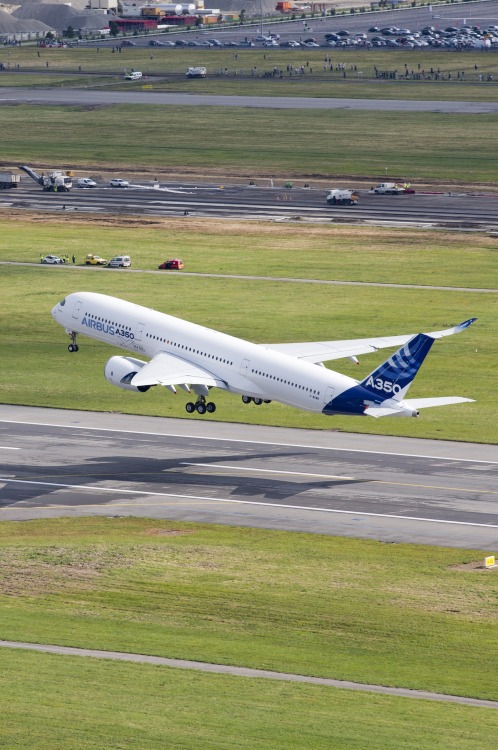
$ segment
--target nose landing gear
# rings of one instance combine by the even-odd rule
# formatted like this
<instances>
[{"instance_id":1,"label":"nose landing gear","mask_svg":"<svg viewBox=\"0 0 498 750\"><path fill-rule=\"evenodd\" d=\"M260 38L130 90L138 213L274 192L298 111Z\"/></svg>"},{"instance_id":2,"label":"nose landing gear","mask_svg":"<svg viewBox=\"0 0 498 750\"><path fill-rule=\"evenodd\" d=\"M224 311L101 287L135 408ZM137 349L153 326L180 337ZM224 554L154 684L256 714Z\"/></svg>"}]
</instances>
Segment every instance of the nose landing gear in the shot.
<instances>
[{"instance_id":1,"label":"nose landing gear","mask_svg":"<svg viewBox=\"0 0 498 750\"><path fill-rule=\"evenodd\" d=\"M68 351L71 353L77 352L79 350L79 346L76 343L76 341L77 333L73 331L68 331L72 341L72 343L68 345Z\"/></svg>"}]
</instances>

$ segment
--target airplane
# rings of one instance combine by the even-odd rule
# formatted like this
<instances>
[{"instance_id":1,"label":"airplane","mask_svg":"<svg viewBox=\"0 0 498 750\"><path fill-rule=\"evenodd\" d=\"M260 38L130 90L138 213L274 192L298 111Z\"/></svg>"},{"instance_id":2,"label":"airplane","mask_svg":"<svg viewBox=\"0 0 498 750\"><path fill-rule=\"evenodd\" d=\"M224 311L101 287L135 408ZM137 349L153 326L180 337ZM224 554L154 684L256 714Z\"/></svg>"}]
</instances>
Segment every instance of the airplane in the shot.
<instances>
[{"instance_id":1,"label":"airplane","mask_svg":"<svg viewBox=\"0 0 498 750\"><path fill-rule=\"evenodd\" d=\"M452 328L435 332L350 340L276 344L257 344L111 296L90 292L75 292L65 297L50 310L54 320L66 329L71 338L68 352L78 352L77 335L81 334L151 359L147 361L130 356L112 356L105 365L104 375L109 383L120 388L138 393L159 385L176 394L176 386L196 395L196 400L186 402L187 413L214 413L216 404L207 400L210 389L215 388L241 395L243 403L260 405L274 401L307 411L327 415L358 415L379 418L388 416L419 417L419 409L473 401L463 397L437 397L406 400L405 396L420 367L436 339L461 332L477 319L472 318ZM358 364L357 356L389 347L401 347L383 363L360 381L326 368L323 362L347 357Z\"/></svg>"}]
</instances>

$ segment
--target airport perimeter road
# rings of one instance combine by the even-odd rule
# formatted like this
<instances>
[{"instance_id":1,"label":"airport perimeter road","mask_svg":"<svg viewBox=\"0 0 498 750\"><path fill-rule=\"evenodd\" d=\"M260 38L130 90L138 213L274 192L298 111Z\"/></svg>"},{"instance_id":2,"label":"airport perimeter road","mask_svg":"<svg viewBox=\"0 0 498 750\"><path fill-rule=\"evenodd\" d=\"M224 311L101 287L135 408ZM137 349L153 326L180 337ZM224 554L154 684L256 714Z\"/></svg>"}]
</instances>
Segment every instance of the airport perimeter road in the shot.
<instances>
[{"instance_id":1,"label":"airport perimeter road","mask_svg":"<svg viewBox=\"0 0 498 750\"><path fill-rule=\"evenodd\" d=\"M286 429L212 422L205 419L179 420L21 407L0 405L0 520L21 520L64 516L125 515L299 531L373 539L494 550L498 544L498 450L492 446Z\"/></svg>"},{"instance_id":2,"label":"airport perimeter road","mask_svg":"<svg viewBox=\"0 0 498 750\"><path fill-rule=\"evenodd\" d=\"M411 224L452 228L473 228L498 230L498 194L422 193L392 196L372 194L365 190L360 191L359 205L351 207L328 206L326 202L326 190L319 188L305 188L297 186L291 189L267 186L195 184L189 183L158 183L156 188L151 181L130 179L131 187L127 189L113 189L102 182L99 187L85 190L75 188L69 193L46 193L34 182L26 177L18 190L5 191L0 197L0 206L32 211L138 214L142 216L182 216L187 212L190 216L257 219L279 221L283 220L330 221L335 220L357 222ZM355 187L350 183L343 187Z\"/></svg>"},{"instance_id":3,"label":"airport perimeter road","mask_svg":"<svg viewBox=\"0 0 498 750\"><path fill-rule=\"evenodd\" d=\"M401 100L293 97L231 96L198 94L127 91L106 91L59 88L36 89L0 87L0 104L27 103L42 103L46 105L72 106L130 104L156 104L182 106L202 106L289 109L344 109L449 113L470 114L498 113L498 102L448 101L427 101Z\"/></svg>"}]
</instances>

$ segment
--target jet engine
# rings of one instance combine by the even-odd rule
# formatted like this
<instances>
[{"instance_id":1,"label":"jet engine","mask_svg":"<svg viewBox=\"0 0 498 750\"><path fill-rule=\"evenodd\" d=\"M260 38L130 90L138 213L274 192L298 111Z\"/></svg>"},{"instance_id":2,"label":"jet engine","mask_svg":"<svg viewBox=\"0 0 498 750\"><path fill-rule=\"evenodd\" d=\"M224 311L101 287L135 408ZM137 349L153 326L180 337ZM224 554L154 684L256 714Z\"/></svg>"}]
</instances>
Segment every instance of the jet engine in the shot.
<instances>
[{"instance_id":1,"label":"jet engine","mask_svg":"<svg viewBox=\"0 0 498 750\"><path fill-rule=\"evenodd\" d=\"M135 392L145 392L152 386L133 386L131 383L132 378L148 363L141 360L136 359L132 357L115 356L110 358L106 364L104 372L106 380L113 385L123 389Z\"/></svg>"}]
</instances>

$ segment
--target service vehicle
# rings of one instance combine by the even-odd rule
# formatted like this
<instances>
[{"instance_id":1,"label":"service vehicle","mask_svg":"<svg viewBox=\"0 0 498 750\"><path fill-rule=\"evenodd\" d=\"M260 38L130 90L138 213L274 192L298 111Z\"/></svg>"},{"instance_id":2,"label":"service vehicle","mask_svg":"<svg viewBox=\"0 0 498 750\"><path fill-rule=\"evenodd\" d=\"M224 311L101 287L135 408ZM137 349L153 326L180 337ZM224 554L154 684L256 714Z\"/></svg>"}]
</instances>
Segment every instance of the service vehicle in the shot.
<instances>
[{"instance_id":1,"label":"service vehicle","mask_svg":"<svg viewBox=\"0 0 498 750\"><path fill-rule=\"evenodd\" d=\"M78 188L90 188L97 187L97 183L93 180L90 178L78 178L77 183L76 183Z\"/></svg>"},{"instance_id":2,"label":"service vehicle","mask_svg":"<svg viewBox=\"0 0 498 750\"><path fill-rule=\"evenodd\" d=\"M17 188L21 180L21 176L17 173L2 171L0 174L0 189L6 189Z\"/></svg>"},{"instance_id":3,"label":"service vehicle","mask_svg":"<svg viewBox=\"0 0 498 750\"><path fill-rule=\"evenodd\" d=\"M129 186L129 182L123 179L119 178L115 178L110 180L110 185L111 187L122 188L128 188Z\"/></svg>"},{"instance_id":4,"label":"service vehicle","mask_svg":"<svg viewBox=\"0 0 498 750\"><path fill-rule=\"evenodd\" d=\"M128 73L124 76L125 80L138 80L142 78L143 76L142 72L138 71L134 71L129 73Z\"/></svg>"},{"instance_id":5,"label":"service vehicle","mask_svg":"<svg viewBox=\"0 0 498 750\"><path fill-rule=\"evenodd\" d=\"M19 168L31 177L36 182L41 185L43 190L47 192L69 192L72 187L72 173L67 171L55 170L48 174L42 173L40 174L33 169L26 165L19 165Z\"/></svg>"},{"instance_id":6,"label":"service vehicle","mask_svg":"<svg viewBox=\"0 0 498 750\"><path fill-rule=\"evenodd\" d=\"M326 199L329 205L357 205L359 198L358 192L348 189L333 189L328 192Z\"/></svg>"},{"instance_id":7,"label":"service vehicle","mask_svg":"<svg viewBox=\"0 0 498 750\"><path fill-rule=\"evenodd\" d=\"M185 75L189 78L205 78L207 74L206 67L202 66L196 66L192 67L189 67Z\"/></svg>"},{"instance_id":8,"label":"service vehicle","mask_svg":"<svg viewBox=\"0 0 498 750\"><path fill-rule=\"evenodd\" d=\"M158 266L158 269L175 270L181 270L184 268L184 264L183 260L175 258L176 259L171 259L167 260Z\"/></svg>"},{"instance_id":9,"label":"service vehicle","mask_svg":"<svg viewBox=\"0 0 498 750\"><path fill-rule=\"evenodd\" d=\"M119 255L121 256L116 256L109 261L108 266L112 268L117 268L121 267L123 268L131 266L131 260L130 256L126 255Z\"/></svg>"},{"instance_id":10,"label":"service vehicle","mask_svg":"<svg viewBox=\"0 0 498 750\"><path fill-rule=\"evenodd\" d=\"M413 193L415 192L411 187L409 183L402 184L392 183L381 183L373 188L373 192L376 194L397 195L402 194Z\"/></svg>"},{"instance_id":11,"label":"service vehicle","mask_svg":"<svg viewBox=\"0 0 498 750\"><path fill-rule=\"evenodd\" d=\"M107 265L108 261L100 256L95 254L88 254L85 259L85 264L88 265L94 265L103 266Z\"/></svg>"},{"instance_id":12,"label":"service vehicle","mask_svg":"<svg viewBox=\"0 0 498 750\"><path fill-rule=\"evenodd\" d=\"M65 261L61 258L58 256L51 254L49 254L42 258L40 262L43 264L63 264Z\"/></svg>"}]
</instances>

